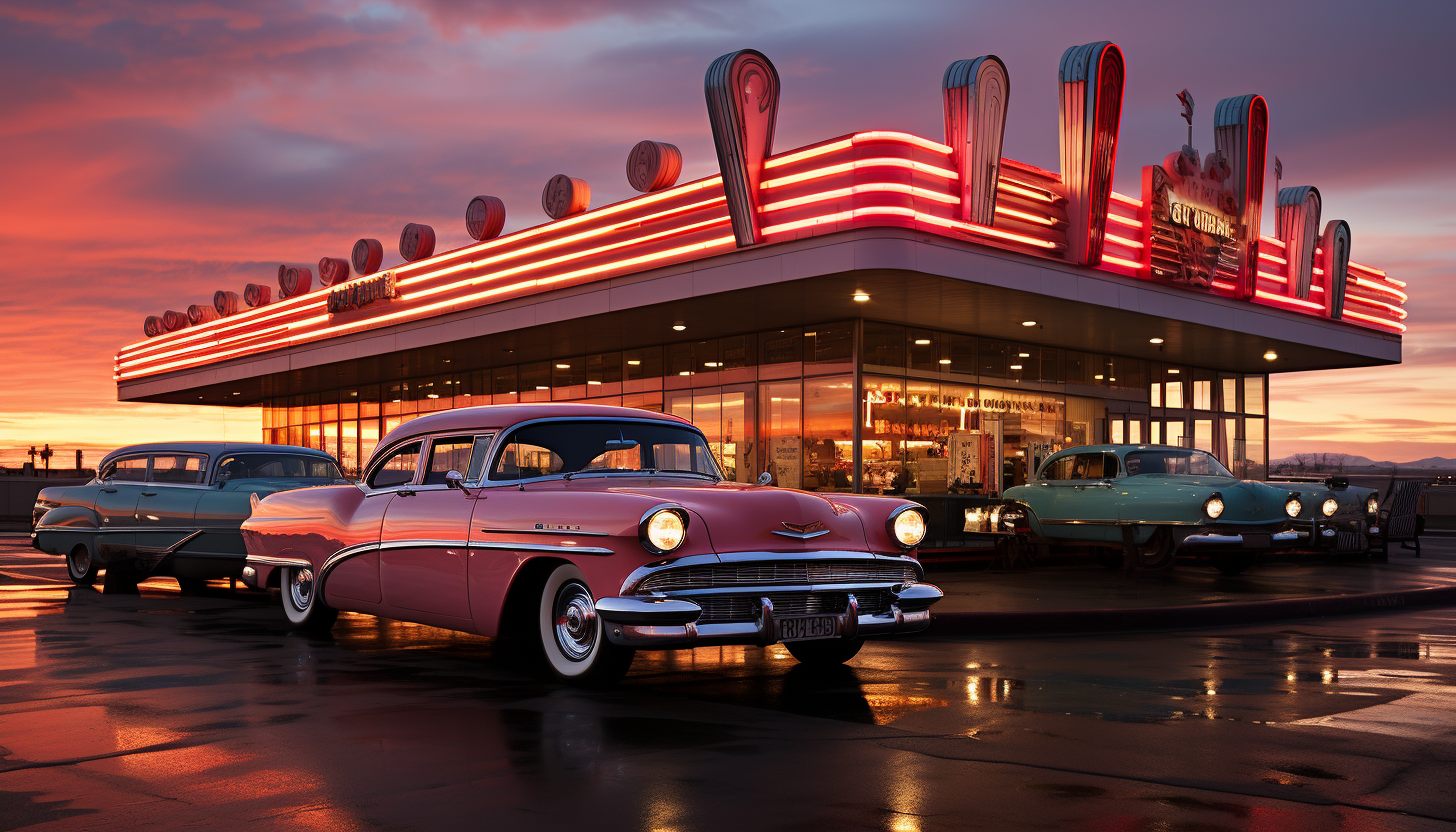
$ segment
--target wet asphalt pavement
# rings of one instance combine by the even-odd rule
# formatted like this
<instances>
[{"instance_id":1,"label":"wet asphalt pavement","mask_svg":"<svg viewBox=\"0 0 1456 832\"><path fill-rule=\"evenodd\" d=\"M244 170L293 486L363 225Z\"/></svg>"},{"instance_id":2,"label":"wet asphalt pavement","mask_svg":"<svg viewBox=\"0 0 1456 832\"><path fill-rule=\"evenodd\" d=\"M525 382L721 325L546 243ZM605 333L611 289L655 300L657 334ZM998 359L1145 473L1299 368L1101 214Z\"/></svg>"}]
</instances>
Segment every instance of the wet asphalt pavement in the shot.
<instances>
[{"instance_id":1,"label":"wet asphalt pavement","mask_svg":"<svg viewBox=\"0 0 1456 832\"><path fill-rule=\"evenodd\" d=\"M1188 632L975 640L927 637L870 643L848 669L818 674L797 666L782 648L718 648L640 655L624 685L610 692L577 691L550 682L528 665L498 655L491 639L346 614L327 640L290 634L267 596L219 590L183 597L169 580L149 581L135 597L69 587L59 566L9 537L0 551L0 829L643 829L911 830L1061 828L1108 830L1337 829L1436 829L1456 823L1456 609L1439 608Z\"/></svg>"}]
</instances>

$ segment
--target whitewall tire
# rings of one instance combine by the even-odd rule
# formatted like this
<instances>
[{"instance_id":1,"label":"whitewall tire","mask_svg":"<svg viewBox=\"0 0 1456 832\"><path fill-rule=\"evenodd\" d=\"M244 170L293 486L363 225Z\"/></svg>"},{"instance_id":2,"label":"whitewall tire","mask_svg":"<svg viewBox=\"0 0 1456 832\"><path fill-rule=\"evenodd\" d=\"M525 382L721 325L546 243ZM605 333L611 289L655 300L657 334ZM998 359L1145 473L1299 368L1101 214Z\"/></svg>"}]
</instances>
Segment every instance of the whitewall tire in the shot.
<instances>
[{"instance_id":1,"label":"whitewall tire","mask_svg":"<svg viewBox=\"0 0 1456 832\"><path fill-rule=\"evenodd\" d=\"M564 681L580 685L601 686L615 684L628 671L635 651L609 643L606 639L601 619L596 615L592 593L579 569L572 564L563 564L551 572L542 588L538 614L538 630L543 653L553 674Z\"/></svg>"},{"instance_id":2,"label":"whitewall tire","mask_svg":"<svg viewBox=\"0 0 1456 832\"><path fill-rule=\"evenodd\" d=\"M290 624L296 630L321 632L330 629L338 617L338 611L328 607L318 595L315 574L311 567L285 567L280 570L280 585L283 609Z\"/></svg>"}]
</instances>

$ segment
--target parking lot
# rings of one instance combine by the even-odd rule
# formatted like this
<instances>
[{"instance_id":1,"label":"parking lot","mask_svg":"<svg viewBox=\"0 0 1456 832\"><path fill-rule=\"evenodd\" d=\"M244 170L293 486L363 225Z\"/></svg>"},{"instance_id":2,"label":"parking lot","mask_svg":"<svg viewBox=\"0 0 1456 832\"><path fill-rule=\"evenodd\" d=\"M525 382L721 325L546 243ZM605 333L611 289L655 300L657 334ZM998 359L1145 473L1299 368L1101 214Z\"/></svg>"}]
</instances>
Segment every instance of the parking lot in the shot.
<instances>
[{"instance_id":1,"label":"parking lot","mask_svg":"<svg viewBox=\"0 0 1456 832\"><path fill-rule=\"evenodd\" d=\"M6 537L0 555L0 829L259 828L725 829L730 828L911 830L1066 826L1113 829L1400 829L1448 827L1456 814L1456 610L1440 607L1200 630L997 638L934 636L870 643L847 669L826 673L800 668L780 647L717 648L639 655L624 685L603 693L565 688L480 637L347 614L326 640L290 634L267 596L215 588L200 596L181 596L171 581L150 581L134 596L71 588L58 561L28 550L23 537ZM1450 577L1456 546L1433 541L1421 568ZM975 582L977 573L947 573L948 579Z\"/></svg>"}]
</instances>

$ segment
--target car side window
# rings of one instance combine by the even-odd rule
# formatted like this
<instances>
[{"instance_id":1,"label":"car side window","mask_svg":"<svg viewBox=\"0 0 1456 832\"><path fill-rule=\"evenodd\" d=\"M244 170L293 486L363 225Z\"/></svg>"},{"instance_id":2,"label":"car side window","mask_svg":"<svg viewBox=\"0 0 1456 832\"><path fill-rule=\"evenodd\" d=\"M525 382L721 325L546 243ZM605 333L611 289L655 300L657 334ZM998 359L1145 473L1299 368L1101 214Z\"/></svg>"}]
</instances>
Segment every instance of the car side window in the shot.
<instances>
[{"instance_id":1,"label":"car side window","mask_svg":"<svg viewBox=\"0 0 1456 832\"><path fill-rule=\"evenodd\" d=\"M196 485L205 483L207 457L203 455L188 454L157 454L152 456L151 481L156 483Z\"/></svg>"},{"instance_id":2,"label":"car side window","mask_svg":"<svg viewBox=\"0 0 1456 832\"><path fill-rule=\"evenodd\" d=\"M472 434L467 436L443 437L437 438L432 441L429 464L426 470L424 485L442 485L446 483L446 474L452 470L463 473L469 470L476 439Z\"/></svg>"},{"instance_id":3,"label":"car side window","mask_svg":"<svg viewBox=\"0 0 1456 832\"><path fill-rule=\"evenodd\" d=\"M422 448L422 442L412 442L397 448L371 473L367 483L368 487L376 489L395 487L413 482Z\"/></svg>"},{"instance_id":4,"label":"car side window","mask_svg":"<svg viewBox=\"0 0 1456 832\"><path fill-rule=\"evenodd\" d=\"M146 481L148 464L148 456L122 458L109 463L102 471L101 479L119 482L133 482L140 483Z\"/></svg>"},{"instance_id":5,"label":"car side window","mask_svg":"<svg viewBox=\"0 0 1456 832\"><path fill-rule=\"evenodd\" d=\"M1066 478L1076 480L1101 479L1104 475L1104 453L1078 453L1072 459L1070 475Z\"/></svg>"},{"instance_id":6,"label":"car side window","mask_svg":"<svg viewBox=\"0 0 1456 832\"><path fill-rule=\"evenodd\" d=\"M495 480L527 479L560 473L565 467L565 461L557 454L549 449L528 443L512 442L503 451L491 478Z\"/></svg>"},{"instance_id":7,"label":"car side window","mask_svg":"<svg viewBox=\"0 0 1456 832\"><path fill-rule=\"evenodd\" d=\"M1118 477L1119 473L1119 463L1118 458L1115 454L1105 453L1103 456L1103 468L1102 477L1105 479L1114 479Z\"/></svg>"},{"instance_id":8,"label":"car side window","mask_svg":"<svg viewBox=\"0 0 1456 832\"><path fill-rule=\"evenodd\" d=\"M1041 479L1046 480L1064 480L1071 479L1075 456L1069 455L1054 460L1047 465L1042 474Z\"/></svg>"}]
</instances>

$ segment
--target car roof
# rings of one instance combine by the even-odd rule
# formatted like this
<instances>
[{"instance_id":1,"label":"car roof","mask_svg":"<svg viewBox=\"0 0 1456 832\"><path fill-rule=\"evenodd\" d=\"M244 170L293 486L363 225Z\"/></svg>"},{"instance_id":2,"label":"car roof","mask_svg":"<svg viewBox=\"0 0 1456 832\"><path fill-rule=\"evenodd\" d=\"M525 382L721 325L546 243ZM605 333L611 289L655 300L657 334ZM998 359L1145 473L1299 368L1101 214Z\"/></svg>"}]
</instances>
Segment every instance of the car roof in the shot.
<instances>
[{"instance_id":1,"label":"car roof","mask_svg":"<svg viewBox=\"0 0 1456 832\"><path fill-rule=\"evenodd\" d=\"M518 403L458 408L434 413L414 419L394 429L379 442L381 448L404 438L455 431L503 430L523 422L549 418L622 419L650 420L692 427L690 422L677 416L632 408L606 405L567 403Z\"/></svg>"},{"instance_id":2,"label":"car roof","mask_svg":"<svg viewBox=\"0 0 1456 832\"><path fill-rule=\"evenodd\" d=\"M1095 445L1078 446L1061 450L1052 455L1056 457L1079 453L1108 452L1118 454L1124 454L1135 451L1197 451L1207 453L1200 449L1196 449L1177 446L1142 444L1133 445L1129 444L1101 444Z\"/></svg>"},{"instance_id":3,"label":"car roof","mask_svg":"<svg viewBox=\"0 0 1456 832\"><path fill-rule=\"evenodd\" d=\"M228 442L174 442L172 443L149 443L132 445L117 449L109 453L101 460L101 465L116 457L148 453L189 453L206 454L213 459L225 453L256 452L286 453L332 459L331 455L321 450L297 446L256 443Z\"/></svg>"}]
</instances>

